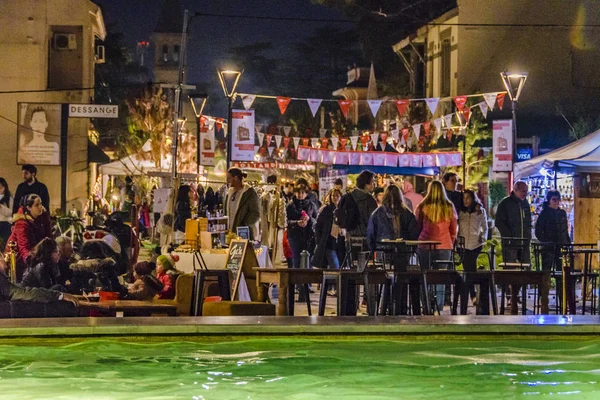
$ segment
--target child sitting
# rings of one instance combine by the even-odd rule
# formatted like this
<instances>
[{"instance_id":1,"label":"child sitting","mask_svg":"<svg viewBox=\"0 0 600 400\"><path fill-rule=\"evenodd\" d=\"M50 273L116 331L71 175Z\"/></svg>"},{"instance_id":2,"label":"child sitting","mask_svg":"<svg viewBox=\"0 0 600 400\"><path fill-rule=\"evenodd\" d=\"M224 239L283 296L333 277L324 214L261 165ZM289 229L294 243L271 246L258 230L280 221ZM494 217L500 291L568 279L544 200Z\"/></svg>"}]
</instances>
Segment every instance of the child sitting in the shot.
<instances>
[{"instance_id":1,"label":"child sitting","mask_svg":"<svg viewBox=\"0 0 600 400\"><path fill-rule=\"evenodd\" d=\"M175 269L174 264L174 260L169 256L161 255L157 257L156 270L156 276L159 281L163 284L163 288L157 297L160 299L173 299L175 296L175 283L179 272Z\"/></svg>"},{"instance_id":2,"label":"child sitting","mask_svg":"<svg viewBox=\"0 0 600 400\"><path fill-rule=\"evenodd\" d=\"M163 289L163 284L154 277L151 273L155 267L154 263L144 262L137 262L134 267L134 275L135 281L128 290L127 298L135 300L150 300Z\"/></svg>"}]
</instances>

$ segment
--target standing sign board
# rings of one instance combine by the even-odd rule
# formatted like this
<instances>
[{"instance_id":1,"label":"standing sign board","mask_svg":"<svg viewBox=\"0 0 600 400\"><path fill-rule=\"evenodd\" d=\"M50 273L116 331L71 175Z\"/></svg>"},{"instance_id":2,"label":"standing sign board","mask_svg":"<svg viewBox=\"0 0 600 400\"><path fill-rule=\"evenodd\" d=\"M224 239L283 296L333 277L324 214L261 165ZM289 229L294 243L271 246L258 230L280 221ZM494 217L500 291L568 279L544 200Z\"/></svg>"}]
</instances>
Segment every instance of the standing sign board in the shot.
<instances>
[{"instance_id":1,"label":"standing sign board","mask_svg":"<svg viewBox=\"0 0 600 400\"><path fill-rule=\"evenodd\" d=\"M255 268L259 267L255 252L248 240L242 239L230 241L229 253L226 262L226 268L232 271L234 278L232 300L236 300L236 295L241 301L245 287L240 286L247 286L247 290L250 300L254 301L258 298Z\"/></svg>"},{"instance_id":2,"label":"standing sign board","mask_svg":"<svg viewBox=\"0 0 600 400\"><path fill-rule=\"evenodd\" d=\"M493 123L493 172L505 172L512 171L513 137L513 120L495 120Z\"/></svg>"},{"instance_id":3,"label":"standing sign board","mask_svg":"<svg viewBox=\"0 0 600 400\"><path fill-rule=\"evenodd\" d=\"M231 161L254 161L255 151L254 147L255 143L255 115L254 110L232 110L232 135L231 142L232 146L231 153Z\"/></svg>"}]
</instances>

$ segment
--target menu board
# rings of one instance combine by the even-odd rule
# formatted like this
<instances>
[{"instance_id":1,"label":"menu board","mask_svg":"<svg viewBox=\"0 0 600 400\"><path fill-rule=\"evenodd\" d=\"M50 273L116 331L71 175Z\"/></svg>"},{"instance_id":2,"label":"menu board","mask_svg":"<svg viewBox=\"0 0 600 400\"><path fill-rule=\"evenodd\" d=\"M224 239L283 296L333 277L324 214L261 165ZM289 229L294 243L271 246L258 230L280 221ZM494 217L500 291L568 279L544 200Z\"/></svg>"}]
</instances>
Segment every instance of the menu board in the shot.
<instances>
[{"instance_id":1,"label":"menu board","mask_svg":"<svg viewBox=\"0 0 600 400\"><path fill-rule=\"evenodd\" d=\"M247 291L251 301L255 301L258 297L256 281L256 273L253 268L258 268L258 262L254 250L248 240L242 239L232 240L230 244L228 257L226 263L226 268L231 270L234 276L234 280L232 296L232 300L235 300L237 295L241 294L244 290L239 286L243 281L247 287Z\"/></svg>"}]
</instances>

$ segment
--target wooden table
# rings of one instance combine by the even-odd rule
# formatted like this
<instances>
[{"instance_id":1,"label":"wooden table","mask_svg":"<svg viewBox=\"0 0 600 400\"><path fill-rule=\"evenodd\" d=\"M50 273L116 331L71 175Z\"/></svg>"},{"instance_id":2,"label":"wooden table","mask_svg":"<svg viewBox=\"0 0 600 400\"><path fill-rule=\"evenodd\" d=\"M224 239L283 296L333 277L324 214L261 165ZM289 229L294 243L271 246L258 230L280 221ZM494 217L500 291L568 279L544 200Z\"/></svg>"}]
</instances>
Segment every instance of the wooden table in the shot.
<instances>
[{"instance_id":1,"label":"wooden table","mask_svg":"<svg viewBox=\"0 0 600 400\"><path fill-rule=\"evenodd\" d=\"M510 286L512 299L511 304L511 315L518 315L518 304L517 300L520 289L527 285L536 285L539 287L540 307L540 314L549 314L548 299L549 291L551 284L551 271L513 270L495 270L493 273L493 278L496 285L503 286ZM523 296L522 300L524 310L526 296Z\"/></svg>"},{"instance_id":2,"label":"wooden table","mask_svg":"<svg viewBox=\"0 0 600 400\"><path fill-rule=\"evenodd\" d=\"M263 302L267 300L267 292L264 284L277 284L279 289L279 294L277 312L277 316L294 315L294 284L300 284L321 283L323 278L323 269L285 268L253 268L256 272L256 277L258 292L258 301Z\"/></svg>"},{"instance_id":3,"label":"wooden table","mask_svg":"<svg viewBox=\"0 0 600 400\"><path fill-rule=\"evenodd\" d=\"M142 316L149 316L154 313L166 314L170 316L176 316L178 306L174 305L156 303L149 301L127 300L108 300L98 302L80 301L79 306L80 309L90 310L97 310L109 313L123 312L125 316L129 315Z\"/></svg>"}]
</instances>

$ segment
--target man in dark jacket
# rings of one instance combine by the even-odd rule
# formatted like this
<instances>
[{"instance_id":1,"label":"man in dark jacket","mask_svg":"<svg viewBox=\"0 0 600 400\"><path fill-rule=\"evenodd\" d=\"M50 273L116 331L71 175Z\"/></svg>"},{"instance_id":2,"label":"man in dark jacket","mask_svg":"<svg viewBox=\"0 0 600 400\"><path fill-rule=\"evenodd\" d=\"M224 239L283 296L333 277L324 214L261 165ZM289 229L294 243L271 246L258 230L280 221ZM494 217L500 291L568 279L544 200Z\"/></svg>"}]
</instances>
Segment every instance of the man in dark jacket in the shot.
<instances>
[{"instance_id":1,"label":"man in dark jacket","mask_svg":"<svg viewBox=\"0 0 600 400\"><path fill-rule=\"evenodd\" d=\"M453 172L446 172L443 176L442 181L448 197L453 204L457 213L462 209L462 192L456 191L457 181L457 174Z\"/></svg>"},{"instance_id":2,"label":"man in dark jacket","mask_svg":"<svg viewBox=\"0 0 600 400\"><path fill-rule=\"evenodd\" d=\"M505 252L505 262L515 262L518 260L524 263L530 263L529 246L529 241L532 235L530 205L526 198L528 191L528 187L525 182L519 181L514 184L513 190L509 196L505 198L499 203L496 214L495 224L503 238L523 238L528 239L527 246L521 251L513 251Z\"/></svg>"},{"instance_id":3,"label":"man in dark jacket","mask_svg":"<svg viewBox=\"0 0 600 400\"><path fill-rule=\"evenodd\" d=\"M45 184L42 183L37 180L37 168L31 164L24 164L22 167L22 175L24 182L20 183L17 187L14 197L13 214L16 214L21 204L21 200L31 194L37 194L41 199L43 205L48 213L50 209L50 203L48 190Z\"/></svg>"},{"instance_id":4,"label":"man in dark jacket","mask_svg":"<svg viewBox=\"0 0 600 400\"><path fill-rule=\"evenodd\" d=\"M556 190L549 190L546 195L546 201L544 202L542 211L537 219L535 227L535 235L540 242L549 244L541 246L542 270L548 270L559 269L563 266L560 254L561 245L571 243L569 233L567 212L560 208L561 194Z\"/></svg>"},{"instance_id":5,"label":"man in dark jacket","mask_svg":"<svg viewBox=\"0 0 600 400\"><path fill-rule=\"evenodd\" d=\"M354 236L365 237L367 234L367 227L369 218L373 212L378 208L377 203L371 194L374 188L374 174L369 171L362 171L356 179L357 188L352 191L351 194L358 207L359 213L359 219L357 228L350 232L349 231L350 236Z\"/></svg>"}]
</instances>

